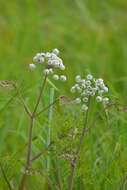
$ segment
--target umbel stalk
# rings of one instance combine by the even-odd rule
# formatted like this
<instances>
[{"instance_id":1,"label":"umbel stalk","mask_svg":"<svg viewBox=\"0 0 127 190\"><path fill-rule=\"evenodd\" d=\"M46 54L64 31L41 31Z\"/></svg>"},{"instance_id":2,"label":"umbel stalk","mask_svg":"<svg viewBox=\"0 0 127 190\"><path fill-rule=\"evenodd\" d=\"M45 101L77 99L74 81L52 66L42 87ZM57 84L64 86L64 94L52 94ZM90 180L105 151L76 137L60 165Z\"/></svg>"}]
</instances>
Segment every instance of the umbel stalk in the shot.
<instances>
[{"instance_id":1,"label":"umbel stalk","mask_svg":"<svg viewBox=\"0 0 127 190\"><path fill-rule=\"evenodd\" d=\"M31 164L32 148L32 137L34 122L34 118L35 120L37 110L42 96L46 82L47 75L46 74L43 82L44 83L42 83L39 95L37 99L37 101L35 105L34 110L29 118L30 118L29 132L28 135L28 144L27 155L25 169L24 173L23 173L19 187L19 190L25 190L26 181L28 174L29 176L29 171Z\"/></svg>"}]
</instances>

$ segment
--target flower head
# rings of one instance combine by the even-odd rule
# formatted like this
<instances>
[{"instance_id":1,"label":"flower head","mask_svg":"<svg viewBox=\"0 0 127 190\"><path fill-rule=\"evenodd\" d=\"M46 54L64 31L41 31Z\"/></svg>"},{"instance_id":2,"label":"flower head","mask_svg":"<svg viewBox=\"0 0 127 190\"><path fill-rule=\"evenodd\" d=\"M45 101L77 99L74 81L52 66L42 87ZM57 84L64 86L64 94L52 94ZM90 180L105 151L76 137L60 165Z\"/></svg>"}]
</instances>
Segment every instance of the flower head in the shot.
<instances>
[{"instance_id":1,"label":"flower head","mask_svg":"<svg viewBox=\"0 0 127 190\"><path fill-rule=\"evenodd\" d=\"M78 74L75 78L76 83L71 87L71 91L72 93L76 93L77 95L76 100L75 98L75 103L79 104L83 102L81 110L83 111L87 111L88 107L89 98L92 97L96 97L96 101L99 103L108 104L109 102L109 98L105 97L105 93L109 92L108 91L108 88L104 83L103 79L99 78L100 79L96 79L90 74L89 74L85 77L87 78L81 78L80 74L79 76Z\"/></svg>"},{"instance_id":2,"label":"flower head","mask_svg":"<svg viewBox=\"0 0 127 190\"><path fill-rule=\"evenodd\" d=\"M45 75L52 75L52 77L55 81L56 80L66 81L67 79L65 75L59 75L55 73L59 70L63 71L64 69L65 71L65 65L64 65L62 60L59 56L59 50L55 48L56 49L54 49L50 52L45 52L37 53L33 58L33 62L35 62L29 65L29 66L31 70L34 70L38 64L40 64L44 66L43 73Z\"/></svg>"}]
</instances>

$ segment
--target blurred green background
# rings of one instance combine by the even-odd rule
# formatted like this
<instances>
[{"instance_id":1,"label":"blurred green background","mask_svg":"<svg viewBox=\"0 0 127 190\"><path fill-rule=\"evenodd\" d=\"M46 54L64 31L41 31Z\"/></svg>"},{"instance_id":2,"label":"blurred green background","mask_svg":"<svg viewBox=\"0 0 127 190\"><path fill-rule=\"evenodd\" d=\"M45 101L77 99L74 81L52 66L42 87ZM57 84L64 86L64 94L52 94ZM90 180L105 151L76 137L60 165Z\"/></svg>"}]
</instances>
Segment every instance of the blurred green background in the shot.
<instances>
[{"instance_id":1,"label":"blurred green background","mask_svg":"<svg viewBox=\"0 0 127 190\"><path fill-rule=\"evenodd\" d=\"M68 94L70 86L73 82L76 74L83 75L88 72L92 73L95 76L104 78L111 90L112 97L118 98L120 102L126 105L127 97L127 0L9 0L11 1L0 0L0 80L12 80L23 81L25 86L23 92L27 102L29 94L35 94L40 78L40 71L30 72L28 66L32 61L33 56L38 52L43 51L49 51L56 47L61 51L61 56L66 66L66 73L68 77L68 81L66 85L60 86L62 92ZM91 151L85 159L85 171L81 166L78 176L82 178L81 173L85 172L86 181L88 190L110 190L116 190L124 172L127 167L127 138L126 136L127 126L125 113L111 112L112 119L110 123L113 128L107 129L105 125L97 131L95 130L89 140L88 138L87 144ZM20 167L17 163L17 168L11 170L11 166L16 166L17 160L10 161L10 154L13 158L17 150L20 151L20 145L27 141L26 129L27 119L24 115L18 101L11 105L7 110L5 106L8 99L8 92L4 92L0 90L1 95L0 98L0 117L0 159L3 163L6 159L5 168L10 178L13 176L19 176L18 172ZM104 165L106 165L109 173L104 174L105 168L96 170L96 174L94 173L93 160L96 161L96 152L98 149L102 152L104 159ZM6 189L6 185L1 177L0 183L1 185L1 190ZM84 190L84 186L79 181L77 189ZM40 189L35 184L29 189ZM98 134L103 137L99 142ZM121 163L123 170L118 167ZM102 144L103 151L99 149ZM17 157L24 156L23 152L22 154ZM102 184L106 181L106 185ZM118 151L117 155L114 154ZM91 153L93 157L90 157ZM19 147L17 146L19 142Z\"/></svg>"},{"instance_id":2,"label":"blurred green background","mask_svg":"<svg viewBox=\"0 0 127 190\"><path fill-rule=\"evenodd\" d=\"M37 52L46 50L49 51L56 47L61 51L61 55L67 67L67 72L69 76L68 86L72 78L75 74L86 72L86 69L97 75L101 76L111 82L111 84L117 88L116 90L124 95L127 93L126 77L127 71L126 67L127 51L127 4L126 0L65 0L61 1L55 0L20 0L14 1L16 0L6 1L0 0L0 58L1 62L0 66L1 72L1 79L18 79L22 76L24 78L30 78L31 76L25 74L28 72L28 64L32 62L32 58Z\"/></svg>"}]
</instances>

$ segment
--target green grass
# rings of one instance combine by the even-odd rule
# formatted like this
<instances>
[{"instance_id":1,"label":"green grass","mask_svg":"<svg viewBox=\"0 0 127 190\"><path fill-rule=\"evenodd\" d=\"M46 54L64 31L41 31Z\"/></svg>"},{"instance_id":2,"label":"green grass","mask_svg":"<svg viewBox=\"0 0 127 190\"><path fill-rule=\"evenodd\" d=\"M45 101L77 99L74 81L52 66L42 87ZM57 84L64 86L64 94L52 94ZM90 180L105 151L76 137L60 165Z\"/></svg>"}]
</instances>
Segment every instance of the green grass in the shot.
<instances>
[{"instance_id":1,"label":"green grass","mask_svg":"<svg viewBox=\"0 0 127 190\"><path fill-rule=\"evenodd\" d=\"M67 84L62 85L56 82L55 85L59 88L59 92L54 93L56 97L59 93L70 96L69 88L73 84L74 80L75 74L79 74L84 75L88 72L92 72L95 76L104 78L110 88L110 93L113 100L118 99L119 102L126 105L127 99L127 26L126 22L127 18L127 0L121 0L64 0L63 1L57 0L14 0L8 1L0 0L0 80L17 80L21 86L23 96L32 109L40 82L41 71L29 72L28 64L32 62L32 58L38 51L49 51L54 48L58 48L65 63L68 80ZM100 113L96 123L96 127L91 130L89 135L87 135L80 161L78 165L75 186L75 190L115 190L120 189L120 185L124 179L127 169L127 114L114 108L109 110L109 122L105 118L105 114ZM0 160L8 178L17 188L21 175L21 169L25 160L26 150L25 143L27 142L28 126L28 118L16 97L8 104L7 103L15 94L14 90L10 92L0 88ZM56 142L55 146L59 154L75 146L75 142L67 137L61 138L63 134L67 135L72 126L77 126L80 131L81 125L82 117L75 114L78 109L74 112L73 108L67 106L63 108L56 104L53 114L54 119L52 123L52 140ZM60 175L62 179L63 186L63 190L66 189L67 179L69 172L68 162L57 157L53 150L47 155L50 157L52 165L51 172L51 179L53 183L58 180L56 168L60 168ZM46 160L42 157L33 166L40 168L41 174L37 173L29 178L29 183L28 190L38 190L49 189L47 182L47 177L45 172ZM40 117L34 129L34 135L38 138L34 141L33 150L34 154L41 149L45 149L45 143L48 120L48 113L45 113L43 117ZM0 175L0 190L6 190L8 188L1 172ZM48 86L45 93L44 104L48 104L50 87ZM90 122L92 126L94 117L92 113ZM125 183L121 190L126 190L127 186Z\"/></svg>"}]
</instances>

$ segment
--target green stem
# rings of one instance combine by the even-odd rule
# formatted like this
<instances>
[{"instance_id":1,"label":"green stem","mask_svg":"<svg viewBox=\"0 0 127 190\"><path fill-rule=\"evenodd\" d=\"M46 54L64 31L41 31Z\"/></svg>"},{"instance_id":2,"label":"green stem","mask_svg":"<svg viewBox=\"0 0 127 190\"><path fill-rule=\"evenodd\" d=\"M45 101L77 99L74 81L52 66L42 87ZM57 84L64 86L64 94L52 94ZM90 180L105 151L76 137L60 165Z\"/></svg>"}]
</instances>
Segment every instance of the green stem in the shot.
<instances>
[{"instance_id":1,"label":"green stem","mask_svg":"<svg viewBox=\"0 0 127 190\"><path fill-rule=\"evenodd\" d=\"M30 119L29 135L28 140L29 138L28 143L28 148L27 153L26 164L24 174L22 176L21 181L19 186L19 190L25 190L25 187L28 174L31 164L32 148L32 137L34 122L35 117L37 109L39 105L43 92L46 82L47 75L46 75L42 84L39 95L37 99L33 113L29 115Z\"/></svg>"},{"instance_id":2,"label":"green stem","mask_svg":"<svg viewBox=\"0 0 127 190\"><path fill-rule=\"evenodd\" d=\"M53 117L53 106L51 106L49 107L48 120L47 135L47 148L50 144L51 138L51 125ZM53 104L54 94L54 88L50 88L50 94L49 105ZM49 171L50 167L50 159L51 158L47 157L47 171Z\"/></svg>"},{"instance_id":3,"label":"green stem","mask_svg":"<svg viewBox=\"0 0 127 190\"><path fill-rule=\"evenodd\" d=\"M19 99L21 103L22 105L23 103L24 109L30 118L31 116L31 110L30 112L29 108L25 102L23 98L17 85L15 83L14 86L16 90L19 97Z\"/></svg>"},{"instance_id":4,"label":"green stem","mask_svg":"<svg viewBox=\"0 0 127 190\"><path fill-rule=\"evenodd\" d=\"M55 100L46 107L44 108L35 115L35 117L37 117L42 113L47 110L51 107L58 101L59 101L59 98L58 98Z\"/></svg>"},{"instance_id":5,"label":"green stem","mask_svg":"<svg viewBox=\"0 0 127 190\"><path fill-rule=\"evenodd\" d=\"M33 110L32 116L34 117L36 113L38 107L41 99L41 97L43 93L44 88L46 83L47 76L46 74L43 82L43 83L41 87L39 96L38 97L37 101L35 105L34 112Z\"/></svg>"},{"instance_id":6,"label":"green stem","mask_svg":"<svg viewBox=\"0 0 127 190\"><path fill-rule=\"evenodd\" d=\"M88 110L86 112L85 118L84 125L79 141L79 143L76 150L75 154L75 158L74 158L72 163L71 164L71 169L70 173L68 186L68 190L73 190L74 180L75 171L77 166L78 160L79 162L81 148L84 141L84 138L87 131L88 117L90 106L90 99L89 97L88 106Z\"/></svg>"}]
</instances>

